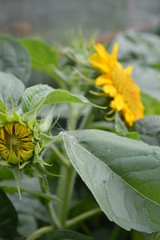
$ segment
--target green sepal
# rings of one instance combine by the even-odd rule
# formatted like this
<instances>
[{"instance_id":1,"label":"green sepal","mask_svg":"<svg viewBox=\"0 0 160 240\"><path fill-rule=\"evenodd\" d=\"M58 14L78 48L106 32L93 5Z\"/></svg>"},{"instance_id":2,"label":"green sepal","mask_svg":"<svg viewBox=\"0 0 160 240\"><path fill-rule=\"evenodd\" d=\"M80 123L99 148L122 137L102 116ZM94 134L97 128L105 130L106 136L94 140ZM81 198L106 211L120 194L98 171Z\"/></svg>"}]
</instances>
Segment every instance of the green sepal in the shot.
<instances>
[{"instance_id":1,"label":"green sepal","mask_svg":"<svg viewBox=\"0 0 160 240\"><path fill-rule=\"evenodd\" d=\"M35 118L33 118L28 122L28 126L31 131L33 131L36 124L36 116L33 117Z\"/></svg>"},{"instance_id":2,"label":"green sepal","mask_svg":"<svg viewBox=\"0 0 160 240\"><path fill-rule=\"evenodd\" d=\"M39 126L39 131L42 132L47 132L50 128L52 123L53 117L55 106L53 106L53 107L47 116L43 119L41 124Z\"/></svg>"},{"instance_id":3,"label":"green sepal","mask_svg":"<svg viewBox=\"0 0 160 240\"><path fill-rule=\"evenodd\" d=\"M17 157L16 156L12 149L10 149L9 154L8 162L13 164L17 164L22 162L22 160Z\"/></svg>"},{"instance_id":4,"label":"green sepal","mask_svg":"<svg viewBox=\"0 0 160 240\"><path fill-rule=\"evenodd\" d=\"M31 158L33 155L33 150L29 150L28 149L27 154L23 155L25 154L23 154L19 151L20 156L22 157L24 161L28 161L30 158L31 160Z\"/></svg>"},{"instance_id":5,"label":"green sepal","mask_svg":"<svg viewBox=\"0 0 160 240\"><path fill-rule=\"evenodd\" d=\"M4 160L0 160L0 166L6 167L10 167L11 166L8 162Z\"/></svg>"},{"instance_id":6,"label":"green sepal","mask_svg":"<svg viewBox=\"0 0 160 240\"><path fill-rule=\"evenodd\" d=\"M43 148L43 146L40 146L40 142L38 141L35 146L35 150L34 148L35 154L40 154L38 153L42 152Z\"/></svg>"},{"instance_id":7,"label":"green sepal","mask_svg":"<svg viewBox=\"0 0 160 240\"><path fill-rule=\"evenodd\" d=\"M15 178L17 189L19 196L20 200L21 198L20 183L22 176L23 171L21 170L16 166L17 167L12 168L12 171Z\"/></svg>"},{"instance_id":8,"label":"green sepal","mask_svg":"<svg viewBox=\"0 0 160 240\"><path fill-rule=\"evenodd\" d=\"M42 133L40 135L41 140L43 144L44 149L48 147L52 144L56 142L60 142L61 141L62 143L62 139L61 135L53 136Z\"/></svg>"},{"instance_id":9,"label":"green sepal","mask_svg":"<svg viewBox=\"0 0 160 240\"><path fill-rule=\"evenodd\" d=\"M48 176L55 177L61 177L61 175L54 174L48 171L43 167L39 164L36 166L36 169L40 171L42 173ZM51 165L50 164L50 166L51 166Z\"/></svg>"},{"instance_id":10,"label":"green sepal","mask_svg":"<svg viewBox=\"0 0 160 240\"><path fill-rule=\"evenodd\" d=\"M38 163L43 165L51 167L51 164L49 164L44 161L39 157L35 159L34 162L34 163Z\"/></svg>"},{"instance_id":11,"label":"green sepal","mask_svg":"<svg viewBox=\"0 0 160 240\"><path fill-rule=\"evenodd\" d=\"M20 170L25 168L31 161L26 161L24 162L20 164L19 163L19 168Z\"/></svg>"},{"instance_id":12,"label":"green sepal","mask_svg":"<svg viewBox=\"0 0 160 240\"><path fill-rule=\"evenodd\" d=\"M14 122L15 121L13 117L10 115L9 116L8 109L6 107L6 114L5 112L6 116L7 123L10 122Z\"/></svg>"},{"instance_id":13,"label":"green sepal","mask_svg":"<svg viewBox=\"0 0 160 240\"><path fill-rule=\"evenodd\" d=\"M2 126L5 126L3 125L7 123L7 118L5 114L1 112L0 113L0 126L2 123Z\"/></svg>"}]
</instances>

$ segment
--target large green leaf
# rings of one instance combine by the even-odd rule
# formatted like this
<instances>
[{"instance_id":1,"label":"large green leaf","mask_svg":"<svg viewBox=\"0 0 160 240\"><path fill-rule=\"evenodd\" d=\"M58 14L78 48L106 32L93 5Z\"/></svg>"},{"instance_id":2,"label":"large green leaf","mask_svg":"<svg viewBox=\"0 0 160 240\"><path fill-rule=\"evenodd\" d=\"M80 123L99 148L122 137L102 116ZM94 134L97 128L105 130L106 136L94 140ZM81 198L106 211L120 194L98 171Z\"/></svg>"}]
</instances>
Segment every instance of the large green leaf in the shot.
<instances>
[{"instance_id":1,"label":"large green leaf","mask_svg":"<svg viewBox=\"0 0 160 240\"><path fill-rule=\"evenodd\" d=\"M41 188L39 182L37 178L25 178L21 180L20 184L20 188L21 192L26 192L33 196L37 198L49 200L55 200L55 201L59 200L55 195L48 193L43 193L41 190ZM4 180L0 181L0 187L6 191L4 192L7 192L12 193L17 192L17 186L15 181L14 179L12 180Z\"/></svg>"},{"instance_id":2,"label":"large green leaf","mask_svg":"<svg viewBox=\"0 0 160 240\"><path fill-rule=\"evenodd\" d=\"M39 220L41 223L49 224L50 222L44 205L37 199L25 193L22 193L22 199L20 200L17 194L10 194L10 196L9 197L17 212L19 221L18 226L18 232L24 236L27 237L33 233L38 228L38 224Z\"/></svg>"},{"instance_id":3,"label":"large green leaf","mask_svg":"<svg viewBox=\"0 0 160 240\"><path fill-rule=\"evenodd\" d=\"M24 91L25 87L22 81L21 81L13 75L10 73L8 73L0 72L0 100L2 100L1 104L0 102L0 109L1 107L4 108L1 105L3 104L2 102L7 103L7 105L11 105L11 97L16 106L17 103Z\"/></svg>"},{"instance_id":4,"label":"large green leaf","mask_svg":"<svg viewBox=\"0 0 160 240\"><path fill-rule=\"evenodd\" d=\"M61 71L59 70L57 66L59 58L59 54L57 50L43 42L39 40L31 39L25 39L25 38L21 40L21 42L28 51L29 54L31 58L32 66L33 68L41 71L47 74L53 78L61 87L61 88L65 88L68 83L67 84L68 79L66 75Z\"/></svg>"},{"instance_id":5,"label":"large green leaf","mask_svg":"<svg viewBox=\"0 0 160 240\"><path fill-rule=\"evenodd\" d=\"M74 103L85 104L93 106L98 107L98 106L88 101L88 99L83 96L73 94L65 90L59 89L55 89L46 85L40 84L26 89L23 95L22 101L23 105L22 107L24 112L30 111L36 107L34 106L40 106L40 103L41 105L43 101L43 105L47 104L66 103Z\"/></svg>"},{"instance_id":6,"label":"large green leaf","mask_svg":"<svg viewBox=\"0 0 160 240\"><path fill-rule=\"evenodd\" d=\"M160 101L159 101L156 99L152 97L147 94L142 93L141 96L142 94L142 101L144 106L145 112L144 111L146 117L147 114L148 115L160 114Z\"/></svg>"},{"instance_id":7,"label":"large green leaf","mask_svg":"<svg viewBox=\"0 0 160 240\"><path fill-rule=\"evenodd\" d=\"M150 65L159 62L160 58L160 37L157 35L149 33L136 32L132 31L129 31L119 35L115 38L114 42L117 42L119 45L118 57L119 59L129 63L129 62L138 61L139 63L143 63L145 65Z\"/></svg>"},{"instance_id":8,"label":"large green leaf","mask_svg":"<svg viewBox=\"0 0 160 240\"><path fill-rule=\"evenodd\" d=\"M54 240L52 239L57 240L92 240L92 238L90 237L88 237L80 233L70 230L56 230L56 231L46 234L41 237L38 238L38 240Z\"/></svg>"},{"instance_id":9,"label":"large green leaf","mask_svg":"<svg viewBox=\"0 0 160 240\"><path fill-rule=\"evenodd\" d=\"M58 60L58 52L50 46L41 41L40 40L23 38L22 40L21 38L21 43L22 43L29 53L31 58L32 66L34 68L42 71L50 75L52 75L53 70L53 66L57 64Z\"/></svg>"},{"instance_id":10,"label":"large green leaf","mask_svg":"<svg viewBox=\"0 0 160 240\"><path fill-rule=\"evenodd\" d=\"M160 115L154 115L152 116L148 116L138 120L134 122L134 126L136 130L139 134L141 139L145 142L151 145L153 145L160 146Z\"/></svg>"},{"instance_id":11,"label":"large green leaf","mask_svg":"<svg viewBox=\"0 0 160 240\"><path fill-rule=\"evenodd\" d=\"M160 71L152 69L153 68L146 67L137 63L133 63L132 65L134 68L132 76L133 76L134 81L138 84L140 88L143 93L149 95L150 97L155 99L159 101L160 104L160 93L159 95L160 89L160 81L159 83L160 75Z\"/></svg>"},{"instance_id":12,"label":"large green leaf","mask_svg":"<svg viewBox=\"0 0 160 240\"><path fill-rule=\"evenodd\" d=\"M22 80L25 84L29 80L30 72L30 61L29 56L27 52L20 42L8 36L2 36L1 34L0 39L0 71L11 73Z\"/></svg>"},{"instance_id":13,"label":"large green leaf","mask_svg":"<svg viewBox=\"0 0 160 240\"><path fill-rule=\"evenodd\" d=\"M0 237L1 237L7 240L22 239L23 239L17 232L17 228L18 222L17 215L16 211L6 194L0 189Z\"/></svg>"},{"instance_id":14,"label":"large green leaf","mask_svg":"<svg viewBox=\"0 0 160 240\"><path fill-rule=\"evenodd\" d=\"M160 147L150 146L140 141L135 140L119 136L113 133L97 130L84 130L70 133L62 133L66 151L71 162L76 170L93 194L101 208L111 221L115 222L122 227L128 230L133 229L140 231L149 233L153 232L160 231L160 176L159 172L160 160Z\"/></svg>"}]
</instances>

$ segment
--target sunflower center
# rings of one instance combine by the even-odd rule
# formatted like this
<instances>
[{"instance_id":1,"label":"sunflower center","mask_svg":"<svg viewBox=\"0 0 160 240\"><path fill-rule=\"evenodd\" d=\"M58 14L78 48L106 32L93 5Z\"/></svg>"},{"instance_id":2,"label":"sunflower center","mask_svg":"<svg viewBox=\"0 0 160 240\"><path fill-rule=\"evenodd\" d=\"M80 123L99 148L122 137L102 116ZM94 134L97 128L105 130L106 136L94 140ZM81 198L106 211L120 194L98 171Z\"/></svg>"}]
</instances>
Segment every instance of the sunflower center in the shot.
<instances>
[{"instance_id":1,"label":"sunflower center","mask_svg":"<svg viewBox=\"0 0 160 240\"><path fill-rule=\"evenodd\" d=\"M4 127L0 129L0 156L5 160L6 160L11 163L15 164L29 160L32 157L34 149L34 144L32 140L33 139L33 135L32 134L26 126L19 123L9 123L4 126Z\"/></svg>"},{"instance_id":2,"label":"sunflower center","mask_svg":"<svg viewBox=\"0 0 160 240\"><path fill-rule=\"evenodd\" d=\"M9 135L6 131L6 146L8 149L12 149L16 154L18 153L18 149L21 149L21 140L15 135Z\"/></svg>"}]
</instances>

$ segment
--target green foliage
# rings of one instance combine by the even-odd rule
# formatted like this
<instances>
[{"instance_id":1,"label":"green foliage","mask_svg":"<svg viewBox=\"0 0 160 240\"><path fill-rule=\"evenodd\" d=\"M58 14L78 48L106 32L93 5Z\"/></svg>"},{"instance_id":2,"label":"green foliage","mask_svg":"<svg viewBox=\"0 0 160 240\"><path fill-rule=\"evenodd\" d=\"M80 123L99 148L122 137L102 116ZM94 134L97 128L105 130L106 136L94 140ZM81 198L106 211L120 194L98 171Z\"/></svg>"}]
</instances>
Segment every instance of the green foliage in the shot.
<instances>
[{"instance_id":1,"label":"green foliage","mask_svg":"<svg viewBox=\"0 0 160 240\"><path fill-rule=\"evenodd\" d=\"M74 167L93 194L102 209L111 221L115 221L119 225L128 230L133 228L139 231L151 233L160 230L160 223L157 216L158 216L160 211L159 203L159 185L154 183L159 181L159 164L160 148L149 146L141 142L123 137L118 136L115 134L97 130L84 130L73 133L64 133L63 136L65 147L69 158Z\"/></svg>"},{"instance_id":2,"label":"green foliage","mask_svg":"<svg viewBox=\"0 0 160 240\"><path fill-rule=\"evenodd\" d=\"M19 235L17 231L17 227L18 223L17 215L16 211L11 202L5 193L1 190L0 191L0 217L1 215L0 222L0 237L1 237L7 240L23 240L24 238Z\"/></svg>"},{"instance_id":3,"label":"green foliage","mask_svg":"<svg viewBox=\"0 0 160 240\"><path fill-rule=\"evenodd\" d=\"M21 79L24 84L25 84L28 82L30 75L30 58L25 49L20 42L15 39L8 36L5 36L1 35L0 38L0 71L7 72L5 73L10 73L14 75L18 78Z\"/></svg>"},{"instance_id":4,"label":"green foliage","mask_svg":"<svg viewBox=\"0 0 160 240\"><path fill-rule=\"evenodd\" d=\"M47 193L43 193L41 190L40 184L38 180L39 179L31 178L33 179L28 178L27 179L23 179L21 182L20 188L21 192L26 192L35 197L39 199L54 200L59 201L59 200L55 195ZM5 190L5 192L9 193L13 193L17 192L17 187L14 179L12 180L4 180L0 181L0 185L1 189Z\"/></svg>"},{"instance_id":5,"label":"green foliage","mask_svg":"<svg viewBox=\"0 0 160 240\"><path fill-rule=\"evenodd\" d=\"M43 236L43 237L38 238L38 240L43 240L44 238L44 236L46 240L53 240L51 239L58 240L62 240L66 239L73 240L92 240L92 238L86 236L77 232L76 232L69 230L57 230L59 231L55 231L51 233L47 233L49 234Z\"/></svg>"},{"instance_id":6,"label":"green foliage","mask_svg":"<svg viewBox=\"0 0 160 240\"><path fill-rule=\"evenodd\" d=\"M136 121L135 121L134 125L137 132L139 132L140 138L145 142L151 145L160 146L160 116L156 115L152 116L148 116L143 118Z\"/></svg>"},{"instance_id":7,"label":"green foliage","mask_svg":"<svg viewBox=\"0 0 160 240\"><path fill-rule=\"evenodd\" d=\"M14 165L7 162L0 154L0 239L12 240L58 239L82 240L97 239L122 239L155 240L159 238L160 226L160 176L159 172L160 158L160 67L160 37L152 34L127 32L116 37L113 43L108 44L108 49L115 42L119 43L118 60L125 66L132 65L134 69L132 75L134 80L139 86L142 93L142 99L145 109L145 116L135 121L132 127L126 124L122 111L116 112L109 106L112 98L101 91L101 87L97 88L94 83L99 73L89 64L88 58L94 51L94 40L86 43L80 38L76 44L60 49L51 46L41 41L26 38L17 40L7 36L0 36L0 128L9 123L19 123L26 126L33 135L34 147L34 154L28 161ZM53 81L53 85L42 84L36 79L39 84L24 89L30 77L31 67L50 76ZM8 143L9 136L0 129L0 153L8 148L12 151L12 147ZM16 131L12 133L16 139L18 135ZM22 194L22 200L18 199Z\"/></svg>"},{"instance_id":8,"label":"green foliage","mask_svg":"<svg viewBox=\"0 0 160 240\"><path fill-rule=\"evenodd\" d=\"M40 84L29 88L24 92L22 99L23 105L22 107L24 112L32 110L34 107L39 106L43 101L43 105L48 104L67 103L75 103L84 104L92 106L98 107L98 106L92 103L88 101L88 99L83 96L73 94L65 90L59 89L54 89L46 85L44 85ZM100 107L99 105L99 108L103 108L104 107Z\"/></svg>"},{"instance_id":9,"label":"green foliage","mask_svg":"<svg viewBox=\"0 0 160 240\"><path fill-rule=\"evenodd\" d=\"M0 72L0 98L2 102L0 102L0 106L2 109L3 111L5 108L3 102L6 103L11 107L11 97L14 102L16 106L18 103L18 101L22 95L22 92L23 94L25 88L23 82L10 73L8 73Z\"/></svg>"},{"instance_id":10,"label":"green foliage","mask_svg":"<svg viewBox=\"0 0 160 240\"><path fill-rule=\"evenodd\" d=\"M57 65L58 61L58 51L50 46L39 40L37 40L24 38L20 40L20 41L27 50L31 58L31 63L33 68L40 70L50 75L52 75L54 65Z\"/></svg>"}]
</instances>

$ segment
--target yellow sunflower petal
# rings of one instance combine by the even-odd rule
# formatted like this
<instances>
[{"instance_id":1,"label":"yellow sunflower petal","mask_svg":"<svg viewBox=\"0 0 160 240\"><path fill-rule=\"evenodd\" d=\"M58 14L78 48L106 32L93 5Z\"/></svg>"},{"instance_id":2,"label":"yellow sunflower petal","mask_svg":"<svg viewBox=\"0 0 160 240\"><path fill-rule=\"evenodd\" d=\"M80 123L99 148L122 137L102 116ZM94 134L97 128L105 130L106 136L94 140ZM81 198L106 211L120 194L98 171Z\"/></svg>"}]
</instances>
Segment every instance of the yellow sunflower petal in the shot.
<instances>
[{"instance_id":1,"label":"yellow sunflower petal","mask_svg":"<svg viewBox=\"0 0 160 240\"><path fill-rule=\"evenodd\" d=\"M6 131L10 136L12 133L13 124L11 123L8 124L4 126L6 127L4 127Z\"/></svg>"},{"instance_id":2,"label":"yellow sunflower petal","mask_svg":"<svg viewBox=\"0 0 160 240\"><path fill-rule=\"evenodd\" d=\"M119 94L115 96L117 97L113 98L115 99L111 101L110 106L112 108L118 110L116 111L121 111L124 107L125 106L125 102L122 95Z\"/></svg>"},{"instance_id":3,"label":"yellow sunflower petal","mask_svg":"<svg viewBox=\"0 0 160 240\"><path fill-rule=\"evenodd\" d=\"M106 63L107 62L110 60L110 56L107 52L104 46L103 45L98 43L98 45L97 43L94 47L98 54L101 58L105 59Z\"/></svg>"},{"instance_id":4,"label":"yellow sunflower petal","mask_svg":"<svg viewBox=\"0 0 160 240\"><path fill-rule=\"evenodd\" d=\"M121 113L130 126L132 125L134 121L144 116L144 109L143 105L141 101L140 90L138 86L136 85L131 77L131 74L133 70L132 66L128 66L127 68L123 68L121 64L117 59L118 48L118 44L114 44L112 54L107 53L106 49L100 44L95 46L96 53L92 54L89 59L92 65L104 74L96 79L95 84L97 86L102 86L102 91L109 95L109 96L114 97L110 104L111 108L115 109Z\"/></svg>"},{"instance_id":5,"label":"yellow sunflower petal","mask_svg":"<svg viewBox=\"0 0 160 240\"><path fill-rule=\"evenodd\" d=\"M125 68L124 71L127 75L131 75L133 71L133 67L131 66L129 66Z\"/></svg>"},{"instance_id":6,"label":"yellow sunflower petal","mask_svg":"<svg viewBox=\"0 0 160 240\"><path fill-rule=\"evenodd\" d=\"M113 59L116 60L117 60L118 49L119 47L117 43L115 43L113 47L112 54Z\"/></svg>"},{"instance_id":7,"label":"yellow sunflower petal","mask_svg":"<svg viewBox=\"0 0 160 240\"><path fill-rule=\"evenodd\" d=\"M4 129L2 127L0 130L1 139L4 140L5 140L4 133Z\"/></svg>"},{"instance_id":8,"label":"yellow sunflower petal","mask_svg":"<svg viewBox=\"0 0 160 240\"><path fill-rule=\"evenodd\" d=\"M128 109L125 108L123 112L124 117L126 121L129 125L130 126L132 126L134 121L135 121L135 117L133 113Z\"/></svg>"},{"instance_id":9,"label":"yellow sunflower petal","mask_svg":"<svg viewBox=\"0 0 160 240\"><path fill-rule=\"evenodd\" d=\"M102 75L100 76L96 79L95 84L96 86L100 86L108 84L112 84L112 83L111 79L108 79L107 75Z\"/></svg>"},{"instance_id":10,"label":"yellow sunflower petal","mask_svg":"<svg viewBox=\"0 0 160 240\"><path fill-rule=\"evenodd\" d=\"M116 86L110 85L104 85L102 89L103 89L103 93L104 92L107 94L111 97L112 97L116 96L117 92L116 88L114 87Z\"/></svg>"},{"instance_id":11,"label":"yellow sunflower petal","mask_svg":"<svg viewBox=\"0 0 160 240\"><path fill-rule=\"evenodd\" d=\"M95 53L96 54L91 55L88 59L91 64L97 69L101 72L107 73L109 70L109 68L104 61L99 55Z\"/></svg>"}]
</instances>

